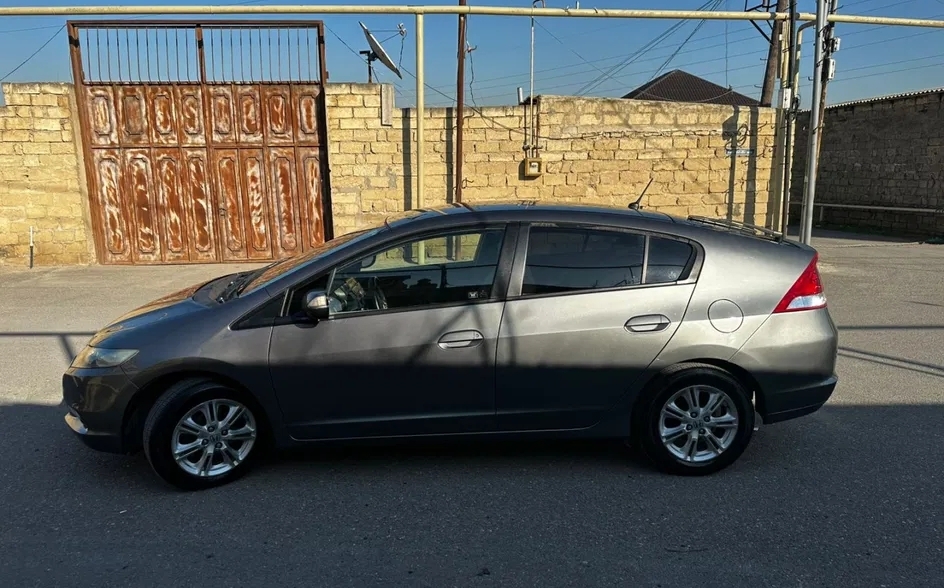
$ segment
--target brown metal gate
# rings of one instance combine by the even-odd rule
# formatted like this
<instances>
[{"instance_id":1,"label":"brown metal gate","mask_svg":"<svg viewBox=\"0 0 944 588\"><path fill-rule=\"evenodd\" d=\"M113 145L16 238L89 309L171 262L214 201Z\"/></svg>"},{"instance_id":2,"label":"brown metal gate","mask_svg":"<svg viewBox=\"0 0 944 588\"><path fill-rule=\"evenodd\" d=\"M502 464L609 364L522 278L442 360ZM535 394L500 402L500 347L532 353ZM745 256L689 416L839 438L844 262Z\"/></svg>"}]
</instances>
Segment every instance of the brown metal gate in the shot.
<instances>
[{"instance_id":1,"label":"brown metal gate","mask_svg":"<svg viewBox=\"0 0 944 588\"><path fill-rule=\"evenodd\" d=\"M278 259L304 252L331 237L324 94L325 66L324 32L322 22L226 21L199 24L182 21L69 22L68 27L87 174L94 238L99 261L105 264L142 264L259 261Z\"/></svg>"}]
</instances>

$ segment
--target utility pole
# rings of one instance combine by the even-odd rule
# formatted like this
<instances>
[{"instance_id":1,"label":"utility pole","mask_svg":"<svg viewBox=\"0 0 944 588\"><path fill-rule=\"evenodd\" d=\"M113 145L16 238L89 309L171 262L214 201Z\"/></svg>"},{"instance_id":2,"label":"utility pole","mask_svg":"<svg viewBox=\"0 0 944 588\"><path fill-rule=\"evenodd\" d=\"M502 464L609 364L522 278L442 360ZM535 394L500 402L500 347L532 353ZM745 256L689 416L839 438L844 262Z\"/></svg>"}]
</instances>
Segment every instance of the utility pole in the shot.
<instances>
[{"instance_id":1,"label":"utility pole","mask_svg":"<svg viewBox=\"0 0 944 588\"><path fill-rule=\"evenodd\" d=\"M811 238L815 193L825 114L827 84L835 76L835 62L831 56L839 47L839 39L833 36L834 23L827 22L826 14L834 14L837 10L838 0L818 0L816 26L816 50L813 93L813 104L810 110L809 144L807 154L807 169L805 180L802 208L801 242L809 244Z\"/></svg>"},{"instance_id":2,"label":"utility pole","mask_svg":"<svg viewBox=\"0 0 944 588\"><path fill-rule=\"evenodd\" d=\"M456 137L454 171L455 195L454 202L462 202L463 172L463 138L464 116L465 74L466 46L466 15L461 13L458 17L458 40L457 93L456 118L455 127ZM459 6L466 6L466 0L458 0Z\"/></svg>"},{"instance_id":3,"label":"utility pole","mask_svg":"<svg viewBox=\"0 0 944 588\"><path fill-rule=\"evenodd\" d=\"M835 76L835 63L832 58L832 54L839 49L839 39L834 36L835 23L829 21L824 32L824 40L825 78L822 85L821 92L820 112L819 117L821 128L824 124L825 120L825 114L827 90L828 82ZM829 14L831 15L836 13L838 6L838 0L829 0ZM821 150L822 141L818 141L816 157L818 163Z\"/></svg>"},{"instance_id":4,"label":"utility pole","mask_svg":"<svg viewBox=\"0 0 944 588\"><path fill-rule=\"evenodd\" d=\"M810 123L803 207L800 231L800 243L810 244L818 162L819 145L821 132L820 108L823 97L823 85L825 77L825 33L829 0L817 0L816 21L813 86L813 103L810 110Z\"/></svg>"},{"instance_id":5,"label":"utility pole","mask_svg":"<svg viewBox=\"0 0 944 588\"><path fill-rule=\"evenodd\" d=\"M780 39L783 29L783 21L777 20L773 24L766 64L766 69L761 92L760 103L761 107L768 107L772 104L775 82L777 78L777 72L780 66L781 46ZM777 0L775 12L780 13L786 12L788 0Z\"/></svg>"}]
</instances>

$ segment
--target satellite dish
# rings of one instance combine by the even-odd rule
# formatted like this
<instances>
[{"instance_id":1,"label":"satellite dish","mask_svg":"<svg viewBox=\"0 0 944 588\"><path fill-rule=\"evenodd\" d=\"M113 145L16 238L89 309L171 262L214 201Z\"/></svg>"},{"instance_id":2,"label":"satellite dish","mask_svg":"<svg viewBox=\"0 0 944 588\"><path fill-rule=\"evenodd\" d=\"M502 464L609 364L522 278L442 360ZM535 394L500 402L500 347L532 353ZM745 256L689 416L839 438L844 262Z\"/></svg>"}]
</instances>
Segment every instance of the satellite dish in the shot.
<instances>
[{"instance_id":1,"label":"satellite dish","mask_svg":"<svg viewBox=\"0 0 944 588\"><path fill-rule=\"evenodd\" d=\"M368 81L372 83L372 61L379 60L383 64L402 80L402 74L381 45L364 24L363 22L359 22L370 47L370 51L361 51L361 55L366 55L368 64Z\"/></svg>"}]
</instances>

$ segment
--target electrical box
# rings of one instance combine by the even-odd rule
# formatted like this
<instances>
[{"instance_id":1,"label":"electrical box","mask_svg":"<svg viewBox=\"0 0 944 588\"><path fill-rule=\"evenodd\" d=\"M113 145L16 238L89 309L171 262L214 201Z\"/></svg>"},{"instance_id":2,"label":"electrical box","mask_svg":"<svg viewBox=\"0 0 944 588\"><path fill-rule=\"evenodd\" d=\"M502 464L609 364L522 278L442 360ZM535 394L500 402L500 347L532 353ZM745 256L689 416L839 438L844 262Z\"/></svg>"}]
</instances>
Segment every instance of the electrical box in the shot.
<instances>
[{"instance_id":1,"label":"electrical box","mask_svg":"<svg viewBox=\"0 0 944 588\"><path fill-rule=\"evenodd\" d=\"M840 48L840 38L838 37L834 37L829 40L830 46L830 51L833 52L838 52Z\"/></svg>"},{"instance_id":2,"label":"electrical box","mask_svg":"<svg viewBox=\"0 0 944 588\"><path fill-rule=\"evenodd\" d=\"M543 173L543 160L537 157L527 157L524 159L523 172L524 177L529 178L535 178L541 176Z\"/></svg>"},{"instance_id":3,"label":"electrical box","mask_svg":"<svg viewBox=\"0 0 944 588\"><path fill-rule=\"evenodd\" d=\"M826 68L826 79L831 80L835 77L836 69L836 60L829 58L831 59L826 60L825 66Z\"/></svg>"}]
</instances>

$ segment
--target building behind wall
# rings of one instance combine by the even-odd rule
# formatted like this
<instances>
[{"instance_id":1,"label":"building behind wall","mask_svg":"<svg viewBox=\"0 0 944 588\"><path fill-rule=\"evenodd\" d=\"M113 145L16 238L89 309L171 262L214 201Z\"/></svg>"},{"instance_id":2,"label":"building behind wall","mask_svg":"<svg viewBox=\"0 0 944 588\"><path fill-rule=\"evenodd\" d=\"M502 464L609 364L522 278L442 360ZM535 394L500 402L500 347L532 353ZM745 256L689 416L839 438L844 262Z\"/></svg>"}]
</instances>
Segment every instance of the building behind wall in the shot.
<instances>
[{"instance_id":1,"label":"building behind wall","mask_svg":"<svg viewBox=\"0 0 944 588\"><path fill-rule=\"evenodd\" d=\"M906 236L924 237L944 235L944 88L837 104L826 109L815 196L816 203L860 206L866 208L839 208L826 206L815 210L814 218L829 226L876 230ZM806 112L798 120L791 193L791 218L799 220L803 189L810 113ZM887 208L916 210L891 210Z\"/></svg>"}]
</instances>

